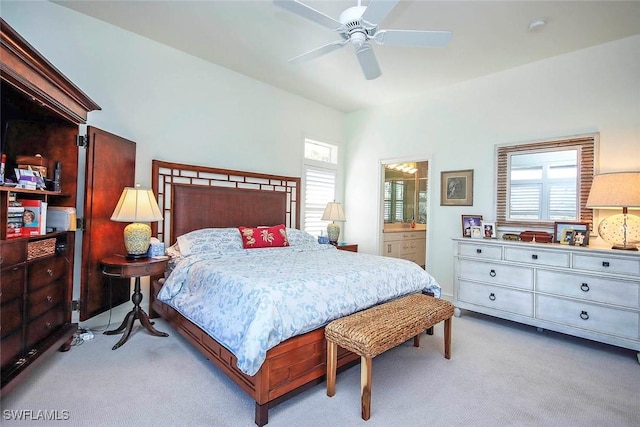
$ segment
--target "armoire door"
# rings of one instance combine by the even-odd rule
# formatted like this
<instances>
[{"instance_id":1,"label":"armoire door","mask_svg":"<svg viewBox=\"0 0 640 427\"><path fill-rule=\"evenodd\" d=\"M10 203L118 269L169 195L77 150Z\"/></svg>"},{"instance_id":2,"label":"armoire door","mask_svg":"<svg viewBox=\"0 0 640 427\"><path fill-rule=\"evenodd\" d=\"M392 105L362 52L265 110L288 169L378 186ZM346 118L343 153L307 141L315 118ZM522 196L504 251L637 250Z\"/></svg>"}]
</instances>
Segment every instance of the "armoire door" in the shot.
<instances>
[{"instance_id":1,"label":"armoire door","mask_svg":"<svg viewBox=\"0 0 640 427\"><path fill-rule=\"evenodd\" d=\"M87 133L89 140L86 165L84 213L84 227L82 251L81 294L80 320L83 321L130 300L130 279L117 279L104 276L101 271L100 260L108 256L125 253L123 232L127 223L114 222L110 219L124 187L133 187L135 183L135 166L136 146L134 142L93 127L88 126Z\"/></svg>"}]
</instances>

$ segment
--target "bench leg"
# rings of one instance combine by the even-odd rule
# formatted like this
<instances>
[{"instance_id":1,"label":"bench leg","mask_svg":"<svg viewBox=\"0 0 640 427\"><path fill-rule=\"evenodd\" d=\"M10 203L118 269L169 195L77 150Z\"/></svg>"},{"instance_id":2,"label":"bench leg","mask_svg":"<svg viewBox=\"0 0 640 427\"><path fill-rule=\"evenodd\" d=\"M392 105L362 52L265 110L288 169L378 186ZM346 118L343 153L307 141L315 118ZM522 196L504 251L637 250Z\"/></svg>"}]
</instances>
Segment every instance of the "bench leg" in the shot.
<instances>
[{"instance_id":1,"label":"bench leg","mask_svg":"<svg viewBox=\"0 0 640 427\"><path fill-rule=\"evenodd\" d=\"M420 336L419 334L415 336L414 337L413 343L414 347L419 347L420 345Z\"/></svg>"},{"instance_id":2,"label":"bench leg","mask_svg":"<svg viewBox=\"0 0 640 427\"><path fill-rule=\"evenodd\" d=\"M445 357L446 359L450 359L451 353L451 326L452 328L451 321L452 321L451 317L444 321L444 349Z\"/></svg>"},{"instance_id":3,"label":"bench leg","mask_svg":"<svg viewBox=\"0 0 640 427\"><path fill-rule=\"evenodd\" d=\"M361 356L361 407L362 405L361 415L363 420L367 420L370 418L370 414L372 382L372 358Z\"/></svg>"},{"instance_id":4,"label":"bench leg","mask_svg":"<svg viewBox=\"0 0 640 427\"><path fill-rule=\"evenodd\" d=\"M335 393L336 370L337 364L337 344L333 342L327 340L327 375L326 373L327 381L327 396L333 397Z\"/></svg>"}]
</instances>

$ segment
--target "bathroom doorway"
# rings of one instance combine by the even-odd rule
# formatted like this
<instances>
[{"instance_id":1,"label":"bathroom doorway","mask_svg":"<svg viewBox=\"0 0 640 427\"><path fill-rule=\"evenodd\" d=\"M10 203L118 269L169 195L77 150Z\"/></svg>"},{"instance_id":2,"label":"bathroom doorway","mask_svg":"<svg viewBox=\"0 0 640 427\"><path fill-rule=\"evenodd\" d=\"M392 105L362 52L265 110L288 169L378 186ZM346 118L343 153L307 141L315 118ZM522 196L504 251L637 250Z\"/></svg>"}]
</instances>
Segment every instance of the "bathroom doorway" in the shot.
<instances>
[{"instance_id":1,"label":"bathroom doorway","mask_svg":"<svg viewBox=\"0 0 640 427\"><path fill-rule=\"evenodd\" d=\"M410 260L425 268L427 261L428 210L429 202L429 171L427 159L416 161L381 161L381 176L383 177L381 185L381 242L380 255L388 256Z\"/></svg>"}]
</instances>

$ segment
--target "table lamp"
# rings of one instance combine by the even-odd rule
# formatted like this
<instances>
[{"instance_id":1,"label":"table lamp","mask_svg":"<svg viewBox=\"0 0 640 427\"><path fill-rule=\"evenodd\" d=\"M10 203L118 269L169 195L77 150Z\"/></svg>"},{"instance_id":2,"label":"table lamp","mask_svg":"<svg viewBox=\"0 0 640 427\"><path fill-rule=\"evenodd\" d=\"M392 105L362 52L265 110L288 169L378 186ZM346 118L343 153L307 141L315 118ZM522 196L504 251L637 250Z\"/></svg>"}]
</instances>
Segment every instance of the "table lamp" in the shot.
<instances>
[{"instance_id":1,"label":"table lamp","mask_svg":"<svg viewBox=\"0 0 640 427\"><path fill-rule=\"evenodd\" d=\"M346 221L344 213L340 203L334 201L328 203L326 207L322 216L321 220L333 221L327 225L327 233L329 240L329 244L337 245L340 233L340 227L334 221Z\"/></svg>"},{"instance_id":2,"label":"table lamp","mask_svg":"<svg viewBox=\"0 0 640 427\"><path fill-rule=\"evenodd\" d=\"M124 222L132 222L124 228L124 241L127 252L127 259L133 260L146 258L148 249L150 244L151 230L150 225L142 223L162 220L162 216L154 195L152 189L142 189L138 183L135 188L129 187L124 188L116 207L111 217L111 221Z\"/></svg>"},{"instance_id":3,"label":"table lamp","mask_svg":"<svg viewBox=\"0 0 640 427\"><path fill-rule=\"evenodd\" d=\"M612 244L612 249L637 250L640 243L640 217L628 213L629 208L640 209L640 171L611 173L595 175L586 205L587 208L596 209L622 209L622 213L610 216L601 221L598 227L598 234L606 241Z\"/></svg>"}]
</instances>

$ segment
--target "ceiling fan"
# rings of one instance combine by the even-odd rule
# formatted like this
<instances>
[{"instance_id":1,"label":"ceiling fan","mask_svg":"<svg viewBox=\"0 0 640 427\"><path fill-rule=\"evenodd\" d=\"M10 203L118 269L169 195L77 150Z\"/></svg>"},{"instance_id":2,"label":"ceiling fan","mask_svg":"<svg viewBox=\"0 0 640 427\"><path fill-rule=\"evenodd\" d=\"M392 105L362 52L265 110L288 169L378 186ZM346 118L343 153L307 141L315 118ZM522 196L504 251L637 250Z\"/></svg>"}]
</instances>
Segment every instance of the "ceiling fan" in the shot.
<instances>
[{"instance_id":1,"label":"ceiling fan","mask_svg":"<svg viewBox=\"0 0 640 427\"><path fill-rule=\"evenodd\" d=\"M354 46L357 57L366 79L371 81L382 75L374 53L368 42L372 40L381 45L420 47L441 47L446 45L452 37L452 33L448 31L396 30L382 30L378 27L400 0L371 0L367 6L362 6L359 0L357 6L350 7L343 11L337 20L297 0L274 0L275 4L292 13L296 14L337 32L341 39L297 56L288 61L292 63L313 59L338 49L348 44Z\"/></svg>"}]
</instances>

